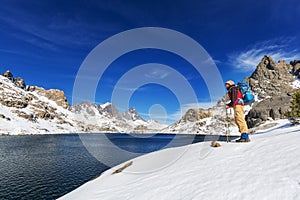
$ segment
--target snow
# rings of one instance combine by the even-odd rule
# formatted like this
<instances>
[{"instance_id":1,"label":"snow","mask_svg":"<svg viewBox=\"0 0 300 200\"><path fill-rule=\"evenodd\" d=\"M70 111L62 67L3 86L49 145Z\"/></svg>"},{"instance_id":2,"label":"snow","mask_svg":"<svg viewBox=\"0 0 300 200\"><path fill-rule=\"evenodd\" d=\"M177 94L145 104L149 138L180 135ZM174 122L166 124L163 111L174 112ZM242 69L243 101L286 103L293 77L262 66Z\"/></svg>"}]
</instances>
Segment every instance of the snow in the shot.
<instances>
[{"instance_id":1,"label":"snow","mask_svg":"<svg viewBox=\"0 0 300 200\"><path fill-rule=\"evenodd\" d=\"M296 80L294 82L293 81L291 86L296 89L299 89L300 87L300 80L299 79L295 77Z\"/></svg>"},{"instance_id":2,"label":"snow","mask_svg":"<svg viewBox=\"0 0 300 200\"><path fill-rule=\"evenodd\" d=\"M2 114L6 117L10 119L11 120L1 120L0 129L0 134L6 135L6 134L10 135L27 134L51 134L79 132L75 128L70 126L66 124L57 124L56 121L52 120L47 120L39 119L38 118L36 122L29 121L29 120L18 117L17 114L13 113L15 109L13 108L7 107L0 104L0 114ZM21 111L25 113L30 113L30 108L26 108L24 109L19 109L19 111Z\"/></svg>"},{"instance_id":3,"label":"snow","mask_svg":"<svg viewBox=\"0 0 300 200\"><path fill-rule=\"evenodd\" d=\"M101 108L103 109L111 105L111 103L110 102L106 102L106 103L100 105Z\"/></svg>"},{"instance_id":4,"label":"snow","mask_svg":"<svg viewBox=\"0 0 300 200\"><path fill-rule=\"evenodd\" d=\"M87 183L68 194L60 198L61 200L76 199L103 199L107 200L124 199L226 199L242 199L246 200L261 199L300 199L300 136L300 126L290 126L288 120L280 120L275 122L279 125L269 129L261 130L251 136L251 143L232 143L220 142L222 146L218 148L214 148L210 147L210 142L199 143L181 147L166 149L141 156L131 160L133 164L120 173L116 174L111 174L117 169L123 166L124 164L114 167L106 171L99 177Z\"/></svg>"}]
</instances>

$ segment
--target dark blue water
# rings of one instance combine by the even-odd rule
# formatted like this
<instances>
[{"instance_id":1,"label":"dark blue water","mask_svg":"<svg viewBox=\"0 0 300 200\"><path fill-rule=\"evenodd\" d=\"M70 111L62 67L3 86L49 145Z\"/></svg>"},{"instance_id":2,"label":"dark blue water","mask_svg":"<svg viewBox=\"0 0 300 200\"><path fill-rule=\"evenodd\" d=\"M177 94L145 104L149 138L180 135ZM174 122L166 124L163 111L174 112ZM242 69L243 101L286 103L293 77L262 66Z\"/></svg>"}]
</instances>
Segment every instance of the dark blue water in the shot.
<instances>
[{"instance_id":1,"label":"dark blue water","mask_svg":"<svg viewBox=\"0 0 300 200\"><path fill-rule=\"evenodd\" d=\"M104 171L108 169L108 166L104 165L90 154L83 144L82 137L77 134L68 134L66 135L46 135L24 136L0 136L0 199L55 199L73 190L88 181L98 176ZM101 140L105 137L113 144L101 144L96 148L105 155L103 156L113 157L114 164L123 162L129 159L123 156L113 155L113 152L109 151L112 145L116 145L120 148L130 152L134 152L143 154L161 149L167 147L171 143L170 147L175 146L181 146L191 142L199 142L203 141L203 136L179 135L178 136L157 134L151 137L147 137L143 138L125 134L87 134L83 136L94 141ZM224 140L224 138L206 137L206 140Z\"/></svg>"}]
</instances>

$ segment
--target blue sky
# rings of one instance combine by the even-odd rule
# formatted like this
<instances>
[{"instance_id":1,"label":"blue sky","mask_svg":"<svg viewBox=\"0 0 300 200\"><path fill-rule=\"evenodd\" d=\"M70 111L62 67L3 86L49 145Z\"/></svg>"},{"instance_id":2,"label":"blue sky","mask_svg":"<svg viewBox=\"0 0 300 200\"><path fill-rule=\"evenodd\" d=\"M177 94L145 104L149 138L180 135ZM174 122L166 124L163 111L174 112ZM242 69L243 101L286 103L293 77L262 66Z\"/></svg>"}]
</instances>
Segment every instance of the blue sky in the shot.
<instances>
[{"instance_id":1,"label":"blue sky","mask_svg":"<svg viewBox=\"0 0 300 200\"><path fill-rule=\"evenodd\" d=\"M224 80L231 79L238 81L251 74L264 54L272 55L275 60L284 59L288 61L295 59L300 59L300 26L297 25L300 20L300 3L296 0L266 0L261 2L228 0L192 1L170 1L162 0L140 1L88 0L84 1L46 0L41 1L23 0L1 0L0 15L0 68L2 72L9 69L17 76L23 77L28 85L37 85L47 89L54 88L64 90L70 103L72 103L72 91L77 72L86 56L99 44L114 35L127 30L144 27L161 27L171 29L183 33L201 44L215 62ZM142 86L134 92L130 99L128 106L134 106L143 117L149 118L150 108L164 108L157 109L156 119L162 118L161 114L167 114L167 122L172 122L181 116L180 107L185 109L197 105L206 106L211 100L204 81L187 61L172 53L155 49L142 49L124 54L112 63L107 69L101 78L101 86L97 91L95 99L96 103L104 103L111 100L112 92L119 79L127 72L136 66L148 63L160 63L171 67L181 73L189 82L196 93L197 99L181 105L176 96L170 89L156 84L150 84ZM162 79L169 75L156 67L152 74ZM123 111L128 108L120 106L119 110ZM123 89L131 90L124 85Z\"/></svg>"}]
</instances>

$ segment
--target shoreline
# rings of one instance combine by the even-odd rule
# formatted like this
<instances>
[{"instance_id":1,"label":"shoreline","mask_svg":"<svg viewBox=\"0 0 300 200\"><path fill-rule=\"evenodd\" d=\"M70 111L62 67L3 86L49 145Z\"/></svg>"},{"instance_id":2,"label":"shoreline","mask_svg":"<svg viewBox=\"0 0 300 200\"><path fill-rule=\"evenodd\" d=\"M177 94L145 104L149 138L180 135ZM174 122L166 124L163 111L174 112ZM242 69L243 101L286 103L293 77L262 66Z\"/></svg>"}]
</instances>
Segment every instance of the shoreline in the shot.
<instances>
[{"instance_id":1,"label":"shoreline","mask_svg":"<svg viewBox=\"0 0 300 200\"><path fill-rule=\"evenodd\" d=\"M226 135L224 134L217 135L215 134L207 135L209 134L203 134L195 133L197 134L185 133L133 133L111 132L113 133L105 132L94 132L90 133L31 133L27 134L23 133L19 134L1 133L0 132L0 137L3 136L38 136L47 135L45 136L52 135L102 135L106 134L111 135L121 135L140 136L150 136L159 135L164 136L162 135L177 136L195 136L200 137L198 136L207 137L207 136L214 137L226 137ZM233 135L229 135L229 137L236 137L241 136L238 134L231 134Z\"/></svg>"}]
</instances>

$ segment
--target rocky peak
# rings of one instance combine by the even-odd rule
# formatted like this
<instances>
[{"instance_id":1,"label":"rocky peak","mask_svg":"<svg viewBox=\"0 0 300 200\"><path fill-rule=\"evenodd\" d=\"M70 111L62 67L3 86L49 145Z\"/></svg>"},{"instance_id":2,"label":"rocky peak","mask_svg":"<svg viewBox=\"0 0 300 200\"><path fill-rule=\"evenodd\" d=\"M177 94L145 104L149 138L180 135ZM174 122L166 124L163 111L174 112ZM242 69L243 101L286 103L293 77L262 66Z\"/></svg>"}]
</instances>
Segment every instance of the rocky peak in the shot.
<instances>
[{"instance_id":1,"label":"rocky peak","mask_svg":"<svg viewBox=\"0 0 300 200\"><path fill-rule=\"evenodd\" d=\"M84 111L88 114L92 116L96 116L94 115L96 114L93 108L95 108L96 111L98 108L96 104L93 104L89 102L85 101L84 102L76 104L71 107L71 111L72 110L76 113L82 113Z\"/></svg>"},{"instance_id":2,"label":"rocky peak","mask_svg":"<svg viewBox=\"0 0 300 200\"><path fill-rule=\"evenodd\" d=\"M64 108L68 108L69 106L69 104L63 91L56 89L44 90L46 89L35 86L31 86L27 87L28 91L35 92L40 95L45 97L52 101L56 102L57 105L62 107Z\"/></svg>"},{"instance_id":3,"label":"rocky peak","mask_svg":"<svg viewBox=\"0 0 300 200\"><path fill-rule=\"evenodd\" d=\"M258 125L262 123L271 118L274 120L282 118L286 118L284 114L288 111L291 99L291 94L298 89L292 86L295 80L295 75L299 77L300 69L300 64L298 60L293 61L288 64L283 60L279 60L278 63L275 63L270 56L264 56L262 60L258 65L256 69L249 79L249 84L254 92L259 96L262 100L254 106L249 112L246 118L247 119L248 127L253 127Z\"/></svg>"},{"instance_id":4,"label":"rocky peak","mask_svg":"<svg viewBox=\"0 0 300 200\"><path fill-rule=\"evenodd\" d=\"M139 120L145 121L142 117L141 118L137 112L134 107L131 107L129 110L123 113L123 116L125 119L134 121Z\"/></svg>"},{"instance_id":5,"label":"rocky peak","mask_svg":"<svg viewBox=\"0 0 300 200\"><path fill-rule=\"evenodd\" d=\"M22 89L26 92L34 92L34 91L40 95L45 97L52 101L56 102L56 104L64 108L68 108L69 106L68 102L65 95L63 91L55 89L46 90L43 88L42 88L35 86L26 86L24 79L19 77L18 78L14 78L13 75L10 70L8 70L1 75L5 77L8 79L17 87Z\"/></svg>"},{"instance_id":6,"label":"rocky peak","mask_svg":"<svg viewBox=\"0 0 300 200\"><path fill-rule=\"evenodd\" d=\"M285 61L281 60L277 63L269 56L265 55L261 61L258 65L256 69L249 79L249 84L253 91L261 98L265 98L269 96L280 95L285 95L293 90L291 84L295 79L293 73L293 67L291 64L287 64Z\"/></svg>"},{"instance_id":7,"label":"rocky peak","mask_svg":"<svg viewBox=\"0 0 300 200\"><path fill-rule=\"evenodd\" d=\"M11 80L13 80L13 74L9 71L11 70L8 70L1 75Z\"/></svg>"},{"instance_id":8,"label":"rocky peak","mask_svg":"<svg viewBox=\"0 0 300 200\"><path fill-rule=\"evenodd\" d=\"M116 119L120 119L122 118L121 115L116 107L111 103L107 103L103 105L101 105L98 107L100 112L104 114L106 116L110 118L115 117Z\"/></svg>"},{"instance_id":9,"label":"rocky peak","mask_svg":"<svg viewBox=\"0 0 300 200\"><path fill-rule=\"evenodd\" d=\"M20 77L16 78L14 78L12 72L11 74L10 70L8 70L1 75L7 78L11 81L18 87L22 89L25 89L26 87L25 81L21 78Z\"/></svg>"}]
</instances>

